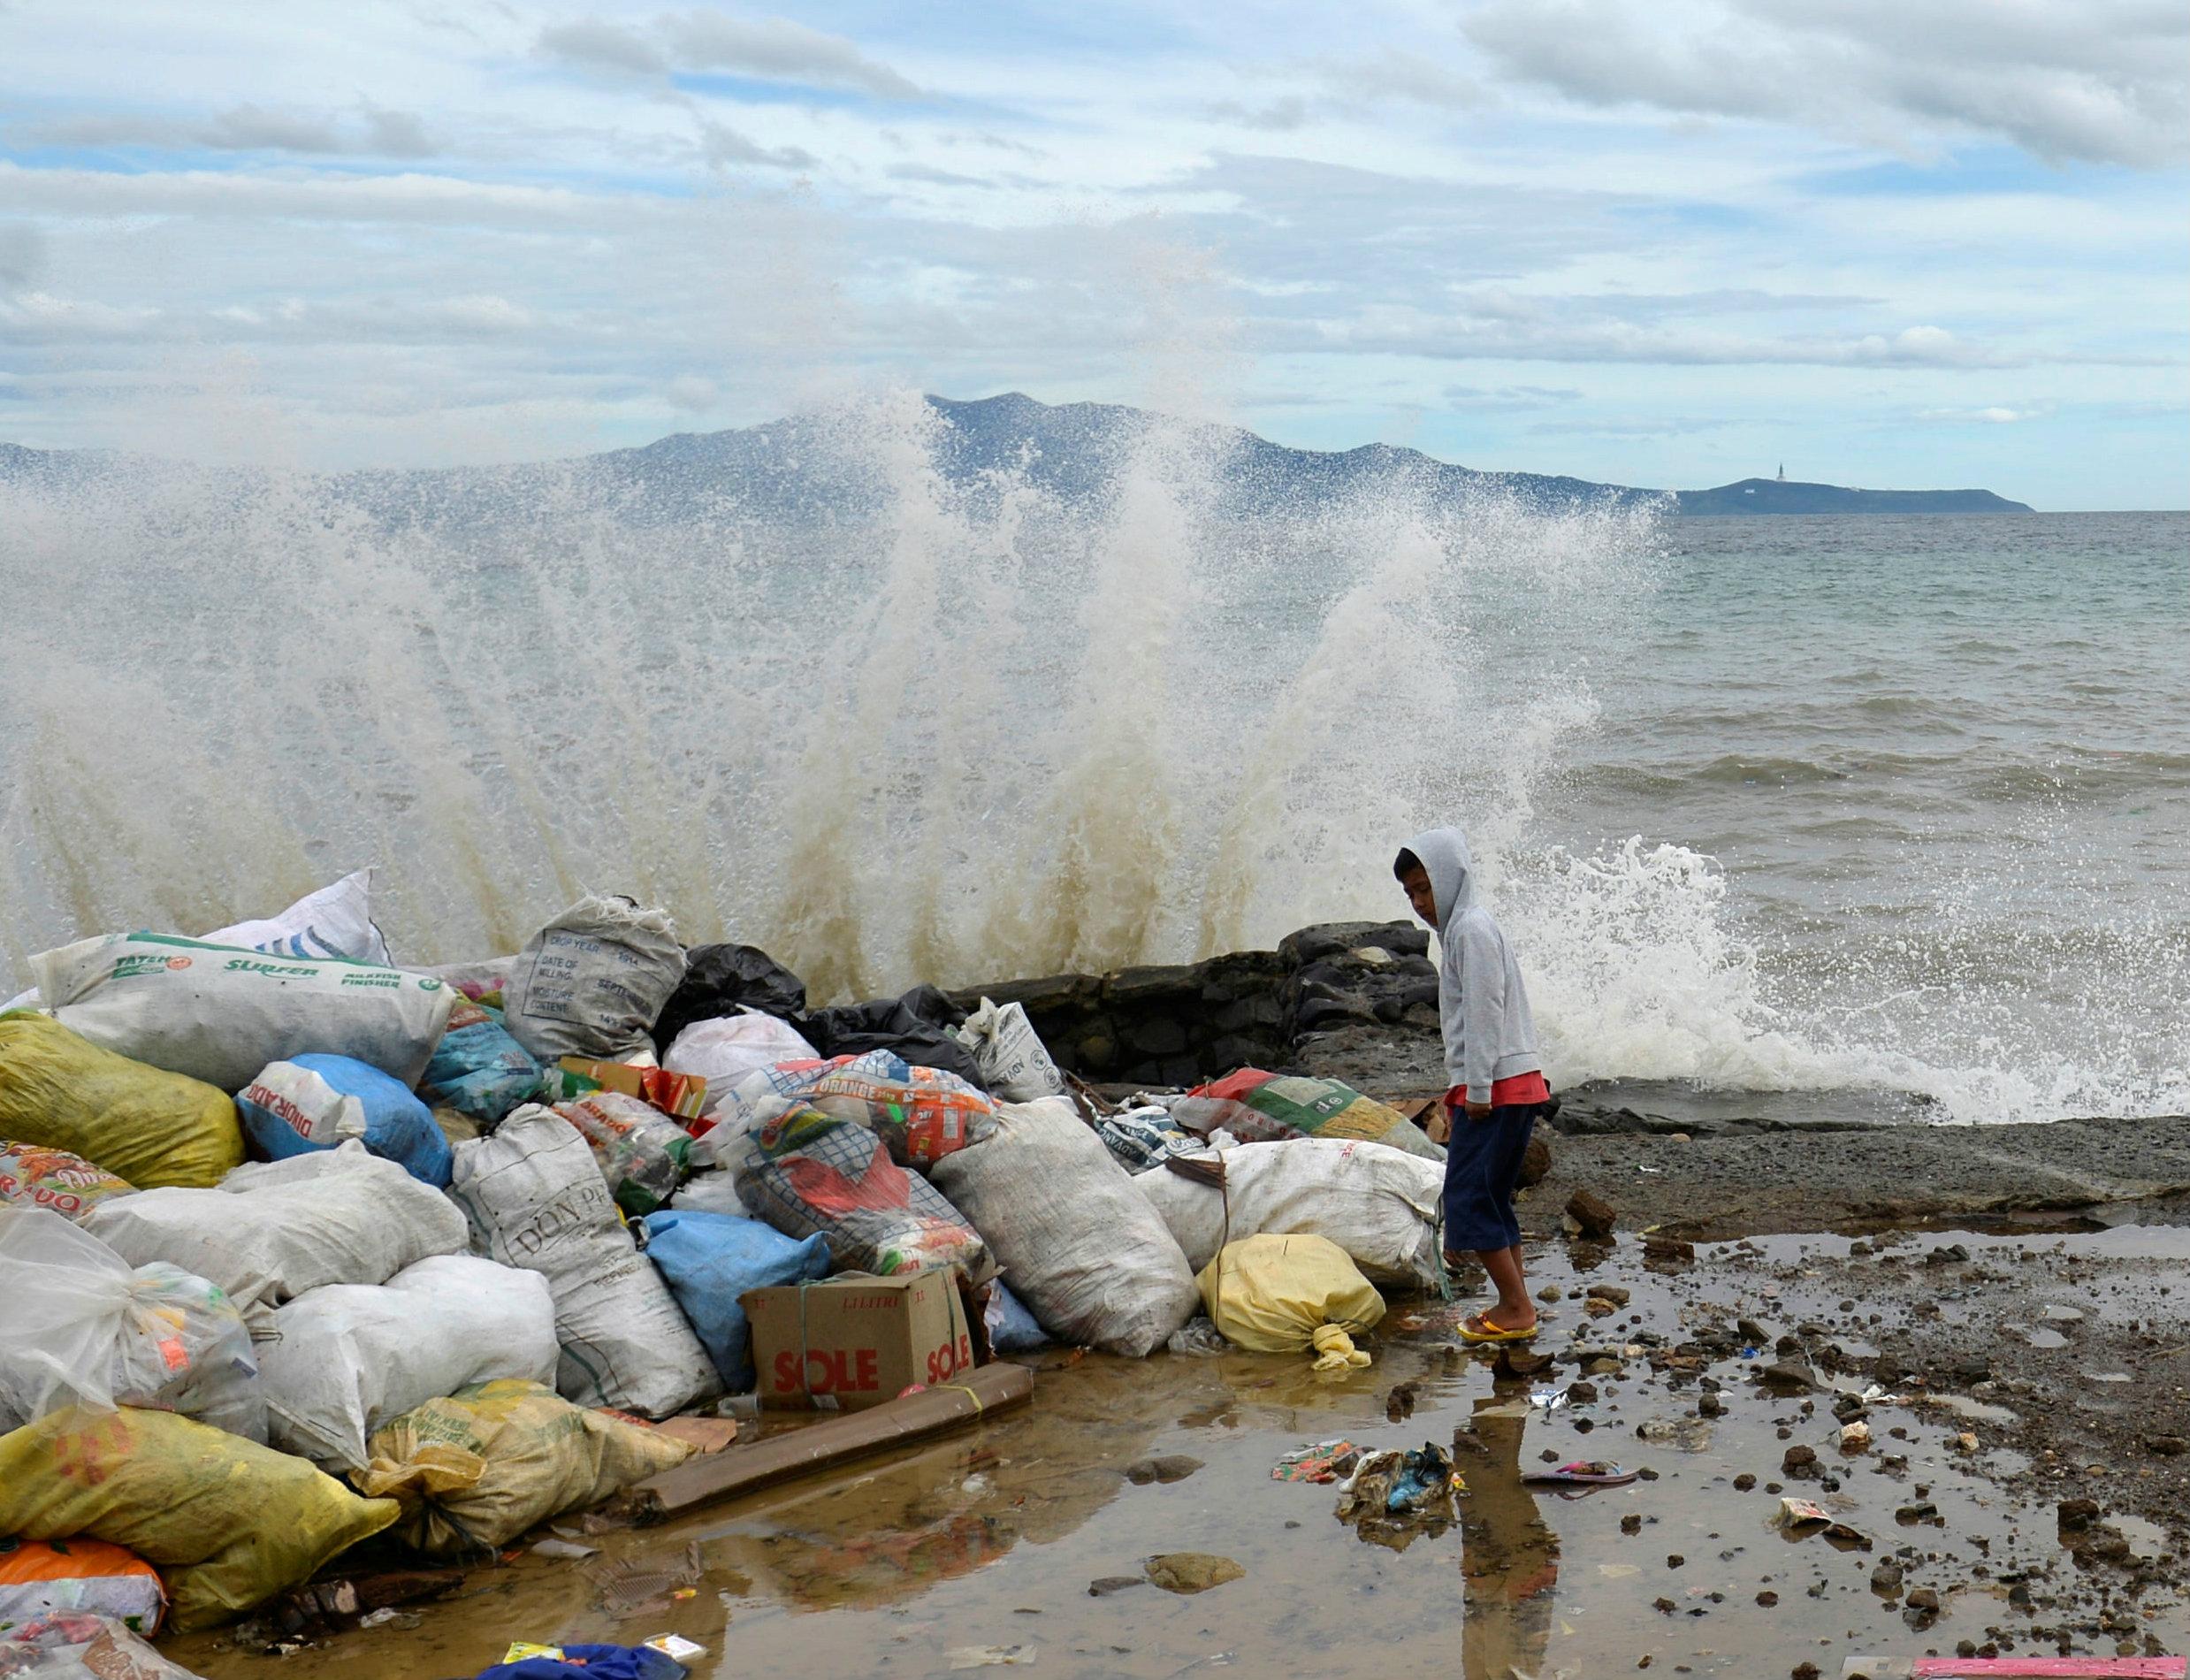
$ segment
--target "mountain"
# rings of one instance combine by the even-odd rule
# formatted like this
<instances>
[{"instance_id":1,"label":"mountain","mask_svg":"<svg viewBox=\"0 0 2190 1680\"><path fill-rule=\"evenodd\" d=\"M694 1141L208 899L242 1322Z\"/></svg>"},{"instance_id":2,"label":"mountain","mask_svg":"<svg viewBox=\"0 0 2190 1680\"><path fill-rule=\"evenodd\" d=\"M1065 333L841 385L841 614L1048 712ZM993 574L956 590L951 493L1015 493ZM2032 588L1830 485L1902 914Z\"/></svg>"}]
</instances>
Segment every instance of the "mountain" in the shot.
<instances>
[{"instance_id":1,"label":"mountain","mask_svg":"<svg viewBox=\"0 0 2190 1680\"><path fill-rule=\"evenodd\" d=\"M558 462L500 468L361 470L330 476L334 489L387 519L491 520L500 508L535 505L543 498L608 499L627 519L664 522L710 512L824 521L857 515L887 493L873 451L838 447L838 417L824 413L714 432L675 434L645 446ZM1753 478L1709 490L1670 493L1551 475L1482 471L1379 443L1339 452L1292 449L1235 427L1180 423L1157 435L1161 450L1194 449L1208 462L1220 508L1237 515L1282 515L1377 485L1402 484L1434 502L1492 491L1546 511L1656 501L1669 495L1682 515L2031 512L2027 507L1981 490L1887 492ZM942 424L933 450L937 467L955 485L974 486L1020 477L1068 502L1103 495L1159 417L1133 408L1092 403L1050 405L1014 392L973 401L927 398ZM37 451L0 443L0 481L57 483L139 470L145 463L105 451Z\"/></svg>"}]
</instances>

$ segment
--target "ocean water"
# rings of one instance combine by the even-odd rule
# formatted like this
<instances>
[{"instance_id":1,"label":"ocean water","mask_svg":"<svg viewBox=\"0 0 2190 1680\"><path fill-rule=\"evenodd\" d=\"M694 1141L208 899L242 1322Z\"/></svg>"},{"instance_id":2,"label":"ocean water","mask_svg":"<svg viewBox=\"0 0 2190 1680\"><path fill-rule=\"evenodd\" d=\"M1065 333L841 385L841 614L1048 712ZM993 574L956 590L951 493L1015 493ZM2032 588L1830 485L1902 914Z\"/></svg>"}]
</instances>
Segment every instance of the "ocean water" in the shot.
<instances>
[{"instance_id":1,"label":"ocean water","mask_svg":"<svg viewBox=\"0 0 2190 1680\"><path fill-rule=\"evenodd\" d=\"M935 416L906 393L845 408L829 420L831 465L873 493L827 527L786 524L722 493L667 502L604 494L583 475L476 479L461 500L413 503L400 521L325 479L141 467L72 486L0 485L0 585L10 606L0 682L0 978L47 945L119 927L207 928L376 863L380 919L399 954L425 963L505 952L581 890L623 890L669 905L690 937L767 944L827 997L1195 956L1270 942L1311 920L1406 913L1388 874L1393 851L1421 826L1456 820L1470 831L1484 884L1522 953L1555 1081L1629 1075L1761 1090L1878 1087L1923 1094L1938 1119L1977 1122L2190 1109L2190 515L2123 515L1682 520L1644 508L1537 515L1497 495L1434 505L1401 477L1303 512L1244 521L1217 509L1206 438L1152 424L1094 504L1063 504L1012 473L956 483L938 470Z\"/></svg>"}]
</instances>

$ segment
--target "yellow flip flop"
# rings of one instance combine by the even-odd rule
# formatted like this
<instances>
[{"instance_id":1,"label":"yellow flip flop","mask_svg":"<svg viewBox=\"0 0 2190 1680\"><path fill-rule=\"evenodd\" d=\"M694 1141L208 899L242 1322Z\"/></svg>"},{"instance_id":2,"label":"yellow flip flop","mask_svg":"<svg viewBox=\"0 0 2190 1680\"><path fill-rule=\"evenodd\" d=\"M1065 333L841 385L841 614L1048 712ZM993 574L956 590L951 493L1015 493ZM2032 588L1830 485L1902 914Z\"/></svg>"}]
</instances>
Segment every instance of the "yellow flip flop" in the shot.
<instances>
[{"instance_id":1,"label":"yellow flip flop","mask_svg":"<svg viewBox=\"0 0 2190 1680\"><path fill-rule=\"evenodd\" d=\"M1483 1313L1477 1313L1469 1317L1487 1328L1481 1332L1470 1330L1468 1320L1461 1321L1457 1333L1462 1341L1473 1345L1490 1345L1522 1342L1535 1339L1541 1324L1533 1324L1524 1329L1512 1330L1500 1329Z\"/></svg>"}]
</instances>

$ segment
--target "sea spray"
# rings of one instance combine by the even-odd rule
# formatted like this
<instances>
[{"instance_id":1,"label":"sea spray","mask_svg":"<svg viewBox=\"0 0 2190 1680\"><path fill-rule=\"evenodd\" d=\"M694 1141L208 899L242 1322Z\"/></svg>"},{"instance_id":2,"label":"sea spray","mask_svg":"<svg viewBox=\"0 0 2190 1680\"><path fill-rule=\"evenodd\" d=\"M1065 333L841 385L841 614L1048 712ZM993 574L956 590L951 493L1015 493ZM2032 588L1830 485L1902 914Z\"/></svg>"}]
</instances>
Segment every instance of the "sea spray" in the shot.
<instances>
[{"instance_id":1,"label":"sea spray","mask_svg":"<svg viewBox=\"0 0 2190 1680\"><path fill-rule=\"evenodd\" d=\"M1491 896L1525 956L1556 1080L1656 1076L1774 1089L1877 1083L1937 1096L1947 1117L1987 1119L2184 1106L2183 1056L2152 1000L2180 996L2181 919L2092 887L2066 927L2023 918L1991 879L1936 880L1911 851L1900 896L1946 907L1949 934L1880 935L1899 911L1851 905L1844 937L1769 931L1757 897L1781 882L1728 871L1680 835L1650 835L1671 754L1698 758L1730 798L1758 779L1741 703L1706 699L1631 760L1631 795L1576 797L1578 767L1665 714L1625 714L1636 634L1673 576L1650 508L1586 502L1551 513L1490 491L1434 497L1398 468L1295 505L1244 494L1226 433L1157 420L1094 429L1075 475L1027 454L968 473L949 424L914 393L884 392L801 418L752 474L710 477L694 439L647 457L408 478L117 467L78 483L0 486L0 577L11 606L1 759L0 966L84 933L141 926L195 930L262 913L362 862L383 865L381 917L400 954L416 962L505 953L583 890L627 890L670 906L686 939L751 939L798 966L821 997L1198 956L1272 941L1309 920L1399 913L1388 871L1396 841L1431 821L1467 822ZM2003 808L2045 834L2044 785ZM1894 844L1892 823L1851 844L1873 864ZM2068 857L2071 878L2106 882L2107 859ZM1767 841L1785 806L1757 806Z\"/></svg>"}]
</instances>

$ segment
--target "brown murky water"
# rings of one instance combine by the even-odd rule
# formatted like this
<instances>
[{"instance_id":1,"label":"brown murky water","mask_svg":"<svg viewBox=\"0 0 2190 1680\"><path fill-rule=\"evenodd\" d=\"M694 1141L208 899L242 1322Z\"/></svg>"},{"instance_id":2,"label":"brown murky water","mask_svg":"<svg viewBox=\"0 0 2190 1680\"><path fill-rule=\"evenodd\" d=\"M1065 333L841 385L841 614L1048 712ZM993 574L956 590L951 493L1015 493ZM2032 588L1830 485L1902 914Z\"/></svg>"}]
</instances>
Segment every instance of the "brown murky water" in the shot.
<instances>
[{"instance_id":1,"label":"brown murky water","mask_svg":"<svg viewBox=\"0 0 2190 1680\"><path fill-rule=\"evenodd\" d=\"M1459 1674L1468 1680L1582 1680L1635 1671L1768 1677L1809 1658L1830 1676L1863 1652L1909 1657L2032 1619L2010 1609L2003 1572L2065 1562L2043 1473L2005 1450L1957 1451L1955 1436L2001 1420L1935 1403L1875 1409L1877 1451L1842 1462L1822 1396L1812 1415L1738 1382L1739 1364L1719 1366L1728 1415L1698 1419L1694 1383L1675 1388L1637 1361L1589 1406L1534 1409L1527 1383L1495 1384L1488 1359L1446 1348L1450 1309L1397 1302L1369 1371L1317 1377L1305 1357L1086 1359L1042 1371L1032 1409L837 1481L820 1477L655 1530L595 1537L607 1558L675 1571L696 1541L705 1571L688 1597L659 1597L614 1615L580 1565L531 1557L473 1575L464 1597L420 1608L417 1626L366 1630L282 1660L231 1649L218 1635L173 1642L173 1653L212 1680L244 1680L288 1669L336 1680L450 1680L496 1661L510 1639L632 1641L671 1630L707 1647L693 1671L705 1680L756 1671L920 1676L1024 1665L1043 1675L1162 1680L1228 1667L1266 1675ZM1542 1346L1557 1348L1584 1322L1592 1344L1653 1328L1672 1343L1708 1302L1792 1320L1830 1310L1840 1283L1805 1284L1805 1243L1844 1255L1844 1238L1761 1244L1779 1267L1709 1248L1694 1271L1652 1273L1629 1247L1583 1279L1560 1246L1535 1257L1539 1285L1614 1280L1634 1290L1629 1308L1599 1322L1563 1299ZM1488 1450L1455 1458L1469 1484L1457 1526L1394 1545L1368 1544L1334 1516L1332 1488L1272 1479L1272 1462L1294 1446L1341 1435L1369 1447L1444 1443L1469 1423ZM1789 1440L1812 1442L1843 1485L1789 1484L1875 1540L1870 1553L1784 1536L1769 1493ZM1246 1577L1188 1598L1143 1585L1094 1598L1091 1580L1138 1574L1151 1554L1215 1552L1244 1565ZM1519 1480L1545 1459L1615 1458L1657 1478L1566 1500ZM1916 1630L1870 1584L1873 1564L1905 1546L1909 1585L1932 1585L1946 1601L1936 1624ZM2190 1613L2171 1589L2142 1596L2138 1623L2178 1651L2190 1641ZM1185 1454L1203 1462L1184 1480L1136 1485L1123 1474L1137 1459ZM1420 1383L1414 1416L1387 1422L1386 1395L1406 1380ZM1938 1508L1938 1525L1897 1523L1895 1511L1922 1498ZM2165 1537L2124 1523L2142 1550L2159 1551ZM2069 1239L2108 1253L2118 1238Z\"/></svg>"}]
</instances>

